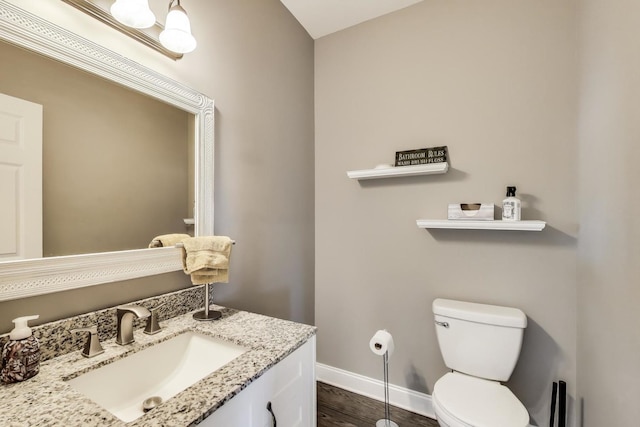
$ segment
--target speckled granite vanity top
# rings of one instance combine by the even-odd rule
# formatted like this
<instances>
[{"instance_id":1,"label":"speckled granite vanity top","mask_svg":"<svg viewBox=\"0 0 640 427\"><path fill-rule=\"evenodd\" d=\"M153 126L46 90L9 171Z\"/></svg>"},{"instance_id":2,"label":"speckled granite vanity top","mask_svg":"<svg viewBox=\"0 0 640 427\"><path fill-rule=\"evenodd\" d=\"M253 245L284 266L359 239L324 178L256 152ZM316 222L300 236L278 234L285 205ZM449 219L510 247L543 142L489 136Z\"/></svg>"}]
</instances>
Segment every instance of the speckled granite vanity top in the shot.
<instances>
[{"instance_id":1,"label":"speckled granite vanity top","mask_svg":"<svg viewBox=\"0 0 640 427\"><path fill-rule=\"evenodd\" d=\"M40 373L30 380L20 383L0 386L0 425L4 427L33 426L142 426L146 427L161 426L169 427L195 425L208 416L274 365L307 341L315 332L315 327L241 311L212 306L223 312L223 318L210 322L200 322L193 319L191 313L182 314L167 320L161 321L162 331L155 335L145 335L140 328L135 331L135 343L125 346L116 345L113 338L103 340L104 353L93 358L83 358L80 353L81 345L76 346L77 350L50 359L41 364ZM187 331L195 331L233 342L251 349L215 372L131 423L125 423L72 388L65 381Z\"/></svg>"}]
</instances>

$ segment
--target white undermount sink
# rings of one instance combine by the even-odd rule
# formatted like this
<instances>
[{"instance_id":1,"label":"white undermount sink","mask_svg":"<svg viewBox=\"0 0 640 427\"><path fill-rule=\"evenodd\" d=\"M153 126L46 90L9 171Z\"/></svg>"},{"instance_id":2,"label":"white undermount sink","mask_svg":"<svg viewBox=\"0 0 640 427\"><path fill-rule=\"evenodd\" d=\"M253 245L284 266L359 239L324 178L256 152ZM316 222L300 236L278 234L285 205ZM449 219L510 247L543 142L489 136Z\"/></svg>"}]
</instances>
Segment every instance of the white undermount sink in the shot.
<instances>
[{"instance_id":1,"label":"white undermount sink","mask_svg":"<svg viewBox=\"0 0 640 427\"><path fill-rule=\"evenodd\" d=\"M207 376L247 351L248 349L226 341L190 331L145 349L112 363L86 373L68 381L71 386L125 422L130 422L144 414L143 403L148 399L159 396L164 402Z\"/></svg>"}]
</instances>

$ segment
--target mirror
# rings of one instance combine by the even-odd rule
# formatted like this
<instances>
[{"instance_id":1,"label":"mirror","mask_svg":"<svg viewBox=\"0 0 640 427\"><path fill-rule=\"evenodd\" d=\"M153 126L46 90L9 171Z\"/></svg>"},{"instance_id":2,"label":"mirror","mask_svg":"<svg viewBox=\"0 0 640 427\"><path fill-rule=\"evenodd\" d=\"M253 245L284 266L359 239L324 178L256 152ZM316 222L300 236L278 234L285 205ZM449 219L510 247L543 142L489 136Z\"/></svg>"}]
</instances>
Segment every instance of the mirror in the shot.
<instances>
[{"instance_id":1,"label":"mirror","mask_svg":"<svg viewBox=\"0 0 640 427\"><path fill-rule=\"evenodd\" d=\"M175 107L193 115L191 133L193 138L195 179L194 230L195 235L213 234L213 101L208 97L104 48L39 18L5 1L0 0L0 39L16 46L28 49L34 52L100 77ZM181 250L173 247L104 252L4 262L0 262L0 300L9 300L46 293L174 271L181 269Z\"/></svg>"},{"instance_id":2,"label":"mirror","mask_svg":"<svg viewBox=\"0 0 640 427\"><path fill-rule=\"evenodd\" d=\"M0 120L7 120L8 127L0 135L0 171L7 173L20 167L20 181L14 182L18 174L1 178L11 189L0 193L0 210L7 209L26 214L10 216L18 219L19 228L6 232L10 237L0 243L0 261L146 248L152 237L172 232L191 233L193 227L185 224L184 219L193 217L193 178L193 162L189 162L189 153L193 154L192 114L101 78L21 48L0 41L0 56L11 66L3 67L0 83ZM29 125L30 113L23 105L30 107L33 102L43 110L37 114L37 123L42 122L42 131L24 144L35 148L33 155L18 157L20 149L15 147L22 131L15 133L15 115L22 109L22 126L26 138L31 129L41 128ZM31 204L22 209L15 209L22 200ZM9 223L2 223L0 227L10 228ZM37 168L31 164L43 165Z\"/></svg>"}]
</instances>

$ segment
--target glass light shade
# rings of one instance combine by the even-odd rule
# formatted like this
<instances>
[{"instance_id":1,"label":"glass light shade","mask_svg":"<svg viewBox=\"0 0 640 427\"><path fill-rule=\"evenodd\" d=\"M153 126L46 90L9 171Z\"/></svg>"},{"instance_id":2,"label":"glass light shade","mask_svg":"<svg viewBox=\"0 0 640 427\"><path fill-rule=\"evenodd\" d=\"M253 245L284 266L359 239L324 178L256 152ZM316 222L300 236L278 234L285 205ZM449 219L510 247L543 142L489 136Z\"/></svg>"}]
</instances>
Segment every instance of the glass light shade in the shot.
<instances>
[{"instance_id":1,"label":"glass light shade","mask_svg":"<svg viewBox=\"0 0 640 427\"><path fill-rule=\"evenodd\" d=\"M159 35L159 39L163 46L172 51L178 53L188 53L192 51L196 48L197 43L191 32L190 22L183 8L179 4L171 7L166 19L165 28Z\"/></svg>"},{"instance_id":2,"label":"glass light shade","mask_svg":"<svg viewBox=\"0 0 640 427\"><path fill-rule=\"evenodd\" d=\"M111 15L124 25L134 28L148 28L154 25L156 21L156 17L150 9L149 7L148 0L116 0L112 5L110 9Z\"/></svg>"}]
</instances>

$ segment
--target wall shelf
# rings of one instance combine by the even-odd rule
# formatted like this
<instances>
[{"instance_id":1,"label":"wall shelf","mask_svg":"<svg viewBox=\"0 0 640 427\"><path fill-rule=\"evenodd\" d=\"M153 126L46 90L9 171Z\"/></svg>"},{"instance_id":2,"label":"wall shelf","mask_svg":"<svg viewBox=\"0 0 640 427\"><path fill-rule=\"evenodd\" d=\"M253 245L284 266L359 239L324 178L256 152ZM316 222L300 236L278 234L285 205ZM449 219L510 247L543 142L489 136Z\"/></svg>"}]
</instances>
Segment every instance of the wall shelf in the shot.
<instances>
[{"instance_id":1,"label":"wall shelf","mask_svg":"<svg viewBox=\"0 0 640 427\"><path fill-rule=\"evenodd\" d=\"M545 228L547 222L536 220L506 221L498 220L489 221L467 220L440 220L418 219L417 224L418 228L433 229L472 229L495 230L508 230L531 231L540 231Z\"/></svg>"},{"instance_id":2,"label":"wall shelf","mask_svg":"<svg viewBox=\"0 0 640 427\"><path fill-rule=\"evenodd\" d=\"M347 171L348 178L361 180L400 177L425 175L436 174L442 174L448 172L448 163L442 162L423 165L408 166L390 167L378 168L362 170Z\"/></svg>"}]
</instances>

